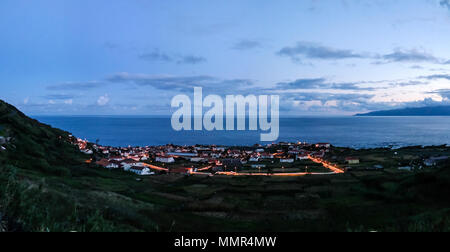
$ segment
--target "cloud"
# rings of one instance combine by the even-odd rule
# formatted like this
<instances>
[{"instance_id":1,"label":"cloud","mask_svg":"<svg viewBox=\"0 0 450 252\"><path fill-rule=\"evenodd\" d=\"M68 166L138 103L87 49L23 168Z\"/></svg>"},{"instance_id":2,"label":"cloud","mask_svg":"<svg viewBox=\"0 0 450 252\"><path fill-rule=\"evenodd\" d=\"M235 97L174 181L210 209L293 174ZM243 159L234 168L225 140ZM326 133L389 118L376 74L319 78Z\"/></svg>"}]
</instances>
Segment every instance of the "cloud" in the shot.
<instances>
[{"instance_id":1,"label":"cloud","mask_svg":"<svg viewBox=\"0 0 450 252\"><path fill-rule=\"evenodd\" d=\"M156 62L164 62L171 63L175 62L177 64L188 64L192 65L207 62L206 58L198 56L190 55L170 55L159 51L159 50L155 50L152 52L139 55L139 59L147 61Z\"/></svg>"},{"instance_id":2,"label":"cloud","mask_svg":"<svg viewBox=\"0 0 450 252\"><path fill-rule=\"evenodd\" d=\"M328 88L332 89L341 90L374 90L377 88L369 87L362 87L355 83L331 83Z\"/></svg>"},{"instance_id":3,"label":"cloud","mask_svg":"<svg viewBox=\"0 0 450 252\"><path fill-rule=\"evenodd\" d=\"M106 94L104 95L99 97L97 101L97 105L100 106L105 106L110 102L110 98L109 98L108 94Z\"/></svg>"},{"instance_id":4,"label":"cloud","mask_svg":"<svg viewBox=\"0 0 450 252\"><path fill-rule=\"evenodd\" d=\"M48 99L50 104L56 104L58 103L54 101L57 100L55 101L62 100L63 100L63 103L67 105L71 105L73 104L73 100L75 97L74 95L56 94L51 94L53 95L49 95L43 96L44 99Z\"/></svg>"},{"instance_id":5,"label":"cloud","mask_svg":"<svg viewBox=\"0 0 450 252\"><path fill-rule=\"evenodd\" d=\"M428 81L423 81L423 79L438 79L436 78L450 79L450 75L441 74L431 76L419 77L409 80L377 81L373 82L337 83L328 82L326 78L304 79L300 79L295 81L278 83L273 90L279 91L282 101L282 111L289 114L302 113L347 113L362 112L403 108L408 107L417 107L446 105L450 104L450 89L438 90L431 92L423 92L423 98L412 101L403 101L396 96L396 92L394 88L399 87L421 85L429 85ZM430 96L430 94L438 94L439 96ZM404 97L408 94L397 94ZM370 84L377 85L372 87L368 86ZM439 100L441 96L444 100Z\"/></svg>"},{"instance_id":6,"label":"cloud","mask_svg":"<svg viewBox=\"0 0 450 252\"><path fill-rule=\"evenodd\" d=\"M371 59L378 60L373 64L403 63L429 63L447 65L445 64L450 64L450 60L446 59L442 59L435 56L422 50L414 49L406 50L408 49L396 49L392 52L387 54L365 53L360 53L347 49L337 49L316 44L309 42L298 42L296 46L292 47L283 47L277 54L280 56L289 57L293 61L297 63L302 63L304 59L317 60L334 60L357 59Z\"/></svg>"},{"instance_id":7,"label":"cloud","mask_svg":"<svg viewBox=\"0 0 450 252\"><path fill-rule=\"evenodd\" d=\"M380 57L388 63L393 62L406 62L410 63L419 62L442 63L439 59L432 55L428 53L414 49L412 50L408 50L396 49L393 53L387 54Z\"/></svg>"},{"instance_id":8,"label":"cloud","mask_svg":"<svg viewBox=\"0 0 450 252\"><path fill-rule=\"evenodd\" d=\"M323 87L326 80L327 79L321 78L316 78L314 79L299 79L292 82L285 82L279 83L277 84L277 88L286 90L287 89L314 89L318 88Z\"/></svg>"},{"instance_id":9,"label":"cloud","mask_svg":"<svg viewBox=\"0 0 450 252\"><path fill-rule=\"evenodd\" d=\"M301 62L302 58L324 60L337 60L361 58L366 58L363 55L356 53L351 50L336 49L319 45L314 43L306 42L298 42L296 46L290 47L285 47L280 50L277 54L281 56L285 56L291 58L295 62Z\"/></svg>"},{"instance_id":10,"label":"cloud","mask_svg":"<svg viewBox=\"0 0 450 252\"><path fill-rule=\"evenodd\" d=\"M429 92L429 94L437 94L441 96L444 100L445 101L448 103L450 103L450 89L440 89L433 91Z\"/></svg>"},{"instance_id":11,"label":"cloud","mask_svg":"<svg viewBox=\"0 0 450 252\"><path fill-rule=\"evenodd\" d=\"M262 46L261 43L255 40L242 40L238 42L231 48L234 50L238 50L242 51L245 50L249 50L261 47Z\"/></svg>"},{"instance_id":12,"label":"cloud","mask_svg":"<svg viewBox=\"0 0 450 252\"><path fill-rule=\"evenodd\" d=\"M374 95L372 94L345 94L323 93L315 93L309 92L311 93L302 93L292 94L288 95L288 97L301 101L315 101L317 100L322 102L325 103L331 100L335 100L356 101L365 101L374 97Z\"/></svg>"},{"instance_id":13,"label":"cloud","mask_svg":"<svg viewBox=\"0 0 450 252\"><path fill-rule=\"evenodd\" d=\"M192 56L180 56L178 60L177 59L177 64L190 64L192 65L206 62L207 61L206 58L202 57Z\"/></svg>"},{"instance_id":14,"label":"cloud","mask_svg":"<svg viewBox=\"0 0 450 252\"><path fill-rule=\"evenodd\" d=\"M66 100L75 98L75 96L74 95L58 94L53 94L49 95L43 96L43 98L51 100Z\"/></svg>"},{"instance_id":15,"label":"cloud","mask_svg":"<svg viewBox=\"0 0 450 252\"><path fill-rule=\"evenodd\" d=\"M159 50L155 50L155 51L148 53L143 54L139 56L140 59L148 61L158 61L167 62L171 62L174 60L170 56L164 53L161 53Z\"/></svg>"},{"instance_id":16,"label":"cloud","mask_svg":"<svg viewBox=\"0 0 450 252\"><path fill-rule=\"evenodd\" d=\"M278 83L274 89L274 90L279 89L283 90L308 89L324 89L345 90L375 90L371 87L361 87L356 83L331 83L327 82L327 79L323 78L314 78L312 79L299 79L292 82L286 82Z\"/></svg>"},{"instance_id":17,"label":"cloud","mask_svg":"<svg viewBox=\"0 0 450 252\"><path fill-rule=\"evenodd\" d=\"M404 87L411 86L424 85L429 84L426 82L414 80L412 80L410 81L396 82L390 83L390 86L393 87Z\"/></svg>"},{"instance_id":18,"label":"cloud","mask_svg":"<svg viewBox=\"0 0 450 252\"><path fill-rule=\"evenodd\" d=\"M106 84L105 83L96 81L93 81L89 82L68 82L60 84L47 86L47 89L50 90L81 90L92 89L102 87Z\"/></svg>"},{"instance_id":19,"label":"cloud","mask_svg":"<svg viewBox=\"0 0 450 252\"><path fill-rule=\"evenodd\" d=\"M330 112L330 110L344 112L353 112L351 113L367 110L386 107L379 104L376 105L368 101L376 95L370 94L345 94L323 93L310 93L283 94L284 105L283 110L291 113L302 112Z\"/></svg>"},{"instance_id":20,"label":"cloud","mask_svg":"<svg viewBox=\"0 0 450 252\"><path fill-rule=\"evenodd\" d=\"M446 98L444 99L450 100L450 89L443 89L435 91L442 96L440 97Z\"/></svg>"},{"instance_id":21,"label":"cloud","mask_svg":"<svg viewBox=\"0 0 450 252\"><path fill-rule=\"evenodd\" d=\"M422 76L421 78L427 79L429 80L444 79L450 80L450 75L448 74L435 74L437 75Z\"/></svg>"},{"instance_id":22,"label":"cloud","mask_svg":"<svg viewBox=\"0 0 450 252\"><path fill-rule=\"evenodd\" d=\"M441 6L445 8L448 8L450 11L450 0L441 0L440 3Z\"/></svg>"},{"instance_id":23,"label":"cloud","mask_svg":"<svg viewBox=\"0 0 450 252\"><path fill-rule=\"evenodd\" d=\"M225 80L205 75L191 76L155 76L143 74L117 73L106 80L113 83L130 83L142 86L150 86L162 90L171 91L192 92L194 87L201 87L208 91L214 91L227 92L242 90L253 85L253 81L246 79L231 79Z\"/></svg>"},{"instance_id":24,"label":"cloud","mask_svg":"<svg viewBox=\"0 0 450 252\"><path fill-rule=\"evenodd\" d=\"M345 94L323 93L302 93L285 95L283 99L284 101L284 106L283 110L293 113L300 111L315 112L336 112L361 112L396 109L400 109L408 107L415 107L438 106L446 105L450 104L450 100L447 98L450 92L446 90L442 90L438 92L445 99L442 101L438 101L431 98L425 98L421 100L406 102L397 102L393 101L387 102L386 101L382 102L373 100L376 95L372 94Z\"/></svg>"}]
</instances>

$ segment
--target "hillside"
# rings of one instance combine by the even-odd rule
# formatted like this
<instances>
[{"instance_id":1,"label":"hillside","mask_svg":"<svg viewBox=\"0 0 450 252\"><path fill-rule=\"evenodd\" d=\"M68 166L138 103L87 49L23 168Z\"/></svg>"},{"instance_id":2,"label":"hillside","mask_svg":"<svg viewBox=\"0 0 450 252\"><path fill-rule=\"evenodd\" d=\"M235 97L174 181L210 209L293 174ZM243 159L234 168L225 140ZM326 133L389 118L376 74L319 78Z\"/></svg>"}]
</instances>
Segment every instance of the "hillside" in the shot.
<instances>
[{"instance_id":1,"label":"hillside","mask_svg":"<svg viewBox=\"0 0 450 252\"><path fill-rule=\"evenodd\" d=\"M102 230L105 222L98 211L91 207L83 207L79 205L78 200L70 196L71 189L67 187L71 179L86 168L84 161L86 157L71 142L71 138L69 133L40 123L26 116L12 106L0 100L0 231L66 231L75 230L79 231ZM60 186L68 188L63 190Z\"/></svg>"},{"instance_id":2,"label":"hillside","mask_svg":"<svg viewBox=\"0 0 450 252\"><path fill-rule=\"evenodd\" d=\"M433 107L410 108L392 110L378 111L362 114L358 114L355 116L450 116L450 106L435 106Z\"/></svg>"},{"instance_id":3,"label":"hillside","mask_svg":"<svg viewBox=\"0 0 450 252\"><path fill-rule=\"evenodd\" d=\"M68 166L82 162L83 157L71 142L71 138L69 133L43 124L26 116L21 112L12 106L0 100L0 135L5 143L4 148L10 151L4 151L1 162L5 162L5 158L11 164L19 168L36 170L51 174L60 175L66 175L70 173Z\"/></svg>"},{"instance_id":4,"label":"hillside","mask_svg":"<svg viewBox=\"0 0 450 252\"><path fill-rule=\"evenodd\" d=\"M373 231L450 231L450 163L427 170L416 172L398 172L396 165L400 162L409 163L425 155L450 155L450 148L442 146L424 148L412 147L395 150L385 149L357 150L342 148L332 148L328 156L359 156L362 161L361 166L382 163L387 170L382 172L352 172L330 176L313 176L280 178L270 177L249 177L165 175L141 177L119 170L111 171L83 161L95 157L82 154L71 143L70 134L32 120L13 107L0 101L0 135L5 141L0 142L5 149L0 152L0 231L37 231L41 232L68 231L90 232L95 231L170 231L204 232L237 231Z\"/></svg>"}]
</instances>

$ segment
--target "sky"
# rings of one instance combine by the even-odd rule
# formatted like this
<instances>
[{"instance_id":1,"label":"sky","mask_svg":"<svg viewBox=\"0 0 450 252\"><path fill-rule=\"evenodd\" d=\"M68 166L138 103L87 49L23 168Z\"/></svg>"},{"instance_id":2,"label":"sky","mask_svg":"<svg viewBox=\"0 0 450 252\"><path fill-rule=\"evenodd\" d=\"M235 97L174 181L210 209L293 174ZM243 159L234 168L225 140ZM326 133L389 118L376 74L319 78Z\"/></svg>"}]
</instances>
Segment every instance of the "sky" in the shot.
<instances>
[{"instance_id":1,"label":"sky","mask_svg":"<svg viewBox=\"0 0 450 252\"><path fill-rule=\"evenodd\" d=\"M280 95L281 115L346 115L377 110L438 105L450 105L450 0L233 0L221 1L199 0L42 0L1 0L0 5L0 98L16 106L28 115L169 115L174 111L170 106L171 99L178 94L192 95L194 87L203 87L203 95Z\"/></svg>"}]
</instances>

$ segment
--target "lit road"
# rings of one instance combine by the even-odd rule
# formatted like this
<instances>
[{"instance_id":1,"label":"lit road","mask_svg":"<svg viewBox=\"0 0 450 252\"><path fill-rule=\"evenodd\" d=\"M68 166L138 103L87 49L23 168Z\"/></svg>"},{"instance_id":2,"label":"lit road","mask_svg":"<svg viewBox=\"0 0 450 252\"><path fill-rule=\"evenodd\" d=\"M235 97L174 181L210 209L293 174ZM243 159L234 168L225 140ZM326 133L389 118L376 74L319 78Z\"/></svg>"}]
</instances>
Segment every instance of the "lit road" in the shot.
<instances>
[{"instance_id":1,"label":"lit road","mask_svg":"<svg viewBox=\"0 0 450 252\"><path fill-rule=\"evenodd\" d=\"M296 173L253 173L225 172L218 172L214 174L216 175L233 176L267 176L290 177L299 177L309 175L327 175L340 174L344 173L344 171L336 165L334 165L324 160L310 156L308 156L310 160L314 162L322 165L326 168L332 171L331 172L317 173L300 172ZM197 170L197 172L190 172L190 174L195 175L212 175L211 173L201 172L208 170L212 168L212 166L203 168Z\"/></svg>"},{"instance_id":2,"label":"lit road","mask_svg":"<svg viewBox=\"0 0 450 252\"><path fill-rule=\"evenodd\" d=\"M151 169L160 171L164 171L168 172L168 169L166 168L164 168L148 164L144 163L144 167L145 166Z\"/></svg>"},{"instance_id":3,"label":"lit road","mask_svg":"<svg viewBox=\"0 0 450 252\"><path fill-rule=\"evenodd\" d=\"M321 164L326 168L334 172L332 173L340 174L344 173L344 171L336 165L334 165L324 160L317 158L311 157L313 156L308 156L310 160L316 163Z\"/></svg>"},{"instance_id":4,"label":"lit road","mask_svg":"<svg viewBox=\"0 0 450 252\"><path fill-rule=\"evenodd\" d=\"M324 160L310 156L308 156L310 160L316 163L323 165L323 166L328 169L332 172L324 173L310 173L306 172L290 173L250 173L228 172L218 172L214 175L235 176L267 176L290 177L299 177L309 175L326 175L341 174L345 172L337 166L330 163ZM195 172L192 171L188 174L195 175L213 175L212 173L204 172L210 170L214 166L207 166L209 167L200 168ZM143 165L151 169L160 171L164 171L168 172L168 169L148 164Z\"/></svg>"},{"instance_id":5,"label":"lit road","mask_svg":"<svg viewBox=\"0 0 450 252\"><path fill-rule=\"evenodd\" d=\"M197 171L205 171L210 169L214 167L213 166L210 166L206 167L197 169Z\"/></svg>"},{"instance_id":6,"label":"lit road","mask_svg":"<svg viewBox=\"0 0 450 252\"><path fill-rule=\"evenodd\" d=\"M308 173L304 172L294 173L248 173L225 172L219 172L215 174L218 175L237 176L269 176L288 177L299 177L309 175L329 175L336 174L335 172L323 173Z\"/></svg>"}]
</instances>

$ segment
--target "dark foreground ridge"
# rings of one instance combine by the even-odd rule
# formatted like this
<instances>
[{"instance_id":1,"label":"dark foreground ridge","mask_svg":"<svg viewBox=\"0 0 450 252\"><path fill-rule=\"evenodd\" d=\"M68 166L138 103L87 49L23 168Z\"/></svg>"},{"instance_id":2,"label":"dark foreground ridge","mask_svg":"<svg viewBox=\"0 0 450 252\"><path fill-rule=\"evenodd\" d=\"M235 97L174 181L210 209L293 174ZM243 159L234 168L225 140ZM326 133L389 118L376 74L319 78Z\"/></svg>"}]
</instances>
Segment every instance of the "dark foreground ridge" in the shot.
<instances>
[{"instance_id":1,"label":"dark foreground ridge","mask_svg":"<svg viewBox=\"0 0 450 252\"><path fill-rule=\"evenodd\" d=\"M385 149L356 150L345 148L327 147L323 159L340 164L346 169L345 173L320 176L309 175L298 177L244 176L173 174L155 170L156 175L142 176L118 169L106 169L95 162L104 160L106 153L96 151L95 144L89 143L84 147L95 151L82 153L77 145L78 141L67 132L52 128L29 118L13 107L0 100L0 231L193 231L197 232L218 231L422 231L450 231L450 165L445 156L450 156L450 148L446 146L422 147L410 147L397 150ZM283 169L294 169L308 161L297 161L283 165ZM273 145L273 152L289 152L290 145ZM277 162L264 161L267 166ZM312 164L306 163L311 170ZM186 162L180 159L175 162Z\"/></svg>"},{"instance_id":2,"label":"dark foreground ridge","mask_svg":"<svg viewBox=\"0 0 450 252\"><path fill-rule=\"evenodd\" d=\"M393 110L378 111L362 114L358 114L355 116L450 116L450 106L436 106L434 107L409 108Z\"/></svg>"}]
</instances>

